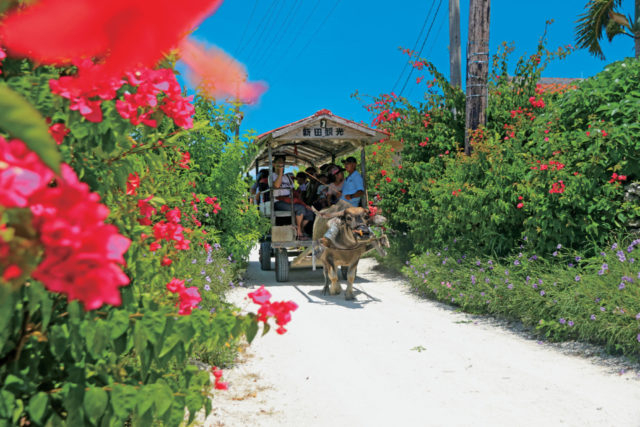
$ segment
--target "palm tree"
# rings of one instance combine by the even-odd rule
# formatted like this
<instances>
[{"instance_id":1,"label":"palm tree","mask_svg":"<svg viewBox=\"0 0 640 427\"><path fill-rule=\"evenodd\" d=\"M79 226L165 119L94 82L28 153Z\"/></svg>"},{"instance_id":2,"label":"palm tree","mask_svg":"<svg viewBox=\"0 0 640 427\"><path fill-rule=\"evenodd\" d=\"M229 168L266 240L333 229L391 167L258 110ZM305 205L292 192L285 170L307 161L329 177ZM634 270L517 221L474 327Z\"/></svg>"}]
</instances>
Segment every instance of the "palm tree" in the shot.
<instances>
[{"instance_id":1,"label":"palm tree","mask_svg":"<svg viewBox=\"0 0 640 427\"><path fill-rule=\"evenodd\" d=\"M585 7L585 11L577 21L576 32L577 46L580 48L587 48L591 54L601 59L605 59L600 44L604 31L609 41L621 34L626 35L634 39L635 45L635 58L640 57L640 0L635 0L635 16L628 15L627 17L617 11L621 7L622 0L590 0Z\"/></svg>"}]
</instances>

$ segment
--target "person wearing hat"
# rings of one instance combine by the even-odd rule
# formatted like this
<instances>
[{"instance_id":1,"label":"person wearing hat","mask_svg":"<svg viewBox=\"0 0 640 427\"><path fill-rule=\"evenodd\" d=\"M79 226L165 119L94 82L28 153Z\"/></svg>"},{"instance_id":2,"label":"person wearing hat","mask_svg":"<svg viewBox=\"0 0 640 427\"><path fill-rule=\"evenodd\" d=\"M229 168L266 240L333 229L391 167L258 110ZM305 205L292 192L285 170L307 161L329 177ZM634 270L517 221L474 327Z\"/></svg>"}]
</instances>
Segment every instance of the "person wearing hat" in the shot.
<instances>
[{"instance_id":1,"label":"person wearing hat","mask_svg":"<svg viewBox=\"0 0 640 427\"><path fill-rule=\"evenodd\" d=\"M298 240L309 240L310 238L304 231L307 224L313 221L315 215L303 201L295 197L294 192L294 179L288 174L284 173L286 156L282 155L276 155L273 161L273 165L275 172L272 173L272 180L274 189L273 193L276 200L274 204L274 210L291 211L291 199L293 196L293 209L295 213L297 230Z\"/></svg>"},{"instance_id":2,"label":"person wearing hat","mask_svg":"<svg viewBox=\"0 0 640 427\"><path fill-rule=\"evenodd\" d=\"M350 156L344 161L345 169L349 174L344 181L342 188L342 194L341 199L345 200L355 207L359 207L361 198L364 194L364 184L362 176L357 170L357 163L354 157Z\"/></svg>"}]
</instances>

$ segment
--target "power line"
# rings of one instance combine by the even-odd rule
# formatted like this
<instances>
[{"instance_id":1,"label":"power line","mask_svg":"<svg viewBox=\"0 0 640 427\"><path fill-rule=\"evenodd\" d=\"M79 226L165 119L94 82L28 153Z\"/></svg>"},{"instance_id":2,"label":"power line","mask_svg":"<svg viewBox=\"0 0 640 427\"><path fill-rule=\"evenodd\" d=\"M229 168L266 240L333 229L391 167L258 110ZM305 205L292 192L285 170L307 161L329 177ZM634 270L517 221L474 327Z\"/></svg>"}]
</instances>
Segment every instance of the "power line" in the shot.
<instances>
[{"instance_id":1,"label":"power line","mask_svg":"<svg viewBox=\"0 0 640 427\"><path fill-rule=\"evenodd\" d=\"M289 30L290 26L288 25L291 18L293 18L297 12L302 2L301 0L295 0L293 7L289 9L289 13L285 18L283 25L284 29L283 31L279 31L276 35L272 40L272 41L266 49L263 49L263 53L257 62L260 63L264 56L270 52L274 45L278 45L282 40L284 36Z\"/></svg>"},{"instance_id":2,"label":"power line","mask_svg":"<svg viewBox=\"0 0 640 427\"><path fill-rule=\"evenodd\" d=\"M442 4L442 0L440 0L436 11L425 38L422 44L419 52L416 58L420 58L425 45L427 41L432 28L438 15L440 8ZM402 88L399 95L401 96L404 91L409 80L410 79L414 69L414 67L412 67Z\"/></svg>"},{"instance_id":3,"label":"power line","mask_svg":"<svg viewBox=\"0 0 640 427\"><path fill-rule=\"evenodd\" d=\"M425 28L435 4L435 0L433 0L430 7L428 12L424 20L422 27L414 44L413 50L414 53L422 36L422 34ZM392 92L394 92L404 73L409 63L408 59L392 88Z\"/></svg>"},{"instance_id":4,"label":"power line","mask_svg":"<svg viewBox=\"0 0 640 427\"><path fill-rule=\"evenodd\" d=\"M255 26L255 29L249 38L246 44L239 49L237 54L239 55L246 47L250 45L256 35L260 30L264 28L264 24L266 19L272 15L273 11L273 7L277 0L272 0L271 4L270 4L266 13L262 17L258 25Z\"/></svg>"},{"instance_id":5,"label":"power line","mask_svg":"<svg viewBox=\"0 0 640 427\"><path fill-rule=\"evenodd\" d=\"M246 22L245 26L243 30L242 35L240 38L237 46L235 52L238 52L243 42L250 24L257 8L258 2L258 0L255 0L254 5L250 14L249 18Z\"/></svg>"},{"instance_id":6,"label":"power line","mask_svg":"<svg viewBox=\"0 0 640 427\"><path fill-rule=\"evenodd\" d=\"M323 20L311 37L302 49L301 49L296 57L299 57L302 52L304 52L326 23L332 14L333 12L341 1L342 0L336 0L336 1L333 6Z\"/></svg>"},{"instance_id":7,"label":"power line","mask_svg":"<svg viewBox=\"0 0 640 427\"><path fill-rule=\"evenodd\" d=\"M260 47L263 46L268 38L268 36L264 36L267 30L271 31L275 23L277 23L282 11L282 6L286 4L286 0L276 0L277 4L276 8L270 18L262 29L262 30L251 51L247 56L247 61L256 55L260 55L261 50ZM269 32L266 33L269 34Z\"/></svg>"},{"instance_id":8,"label":"power line","mask_svg":"<svg viewBox=\"0 0 640 427\"><path fill-rule=\"evenodd\" d=\"M434 39L434 43L430 46L429 50L426 55L426 57L429 57L438 40L440 34L446 20L442 20L439 26ZM413 91L416 85L410 87L408 97L410 97L413 93Z\"/></svg>"}]
</instances>

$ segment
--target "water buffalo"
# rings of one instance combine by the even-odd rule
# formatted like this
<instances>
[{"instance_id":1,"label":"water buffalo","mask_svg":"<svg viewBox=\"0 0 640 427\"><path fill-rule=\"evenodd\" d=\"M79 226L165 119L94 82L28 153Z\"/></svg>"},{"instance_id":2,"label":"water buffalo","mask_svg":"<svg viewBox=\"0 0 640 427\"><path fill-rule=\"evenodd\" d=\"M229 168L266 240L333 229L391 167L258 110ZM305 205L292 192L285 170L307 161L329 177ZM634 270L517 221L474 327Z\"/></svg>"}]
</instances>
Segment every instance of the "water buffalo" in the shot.
<instances>
[{"instance_id":1,"label":"water buffalo","mask_svg":"<svg viewBox=\"0 0 640 427\"><path fill-rule=\"evenodd\" d=\"M370 225L380 226L387 220L380 215L369 216L369 210L354 206L342 200L335 205L316 213L316 219L313 230L313 240L318 242L321 246L319 259L322 263L325 280L324 293L328 290L331 295L341 294L342 289L338 281L338 266L348 266L347 278L348 284L345 294L347 300L354 300L353 287L358 263L361 256L366 252L374 248L383 256L386 254L384 248L389 246L386 236L376 237L371 233Z\"/></svg>"}]
</instances>

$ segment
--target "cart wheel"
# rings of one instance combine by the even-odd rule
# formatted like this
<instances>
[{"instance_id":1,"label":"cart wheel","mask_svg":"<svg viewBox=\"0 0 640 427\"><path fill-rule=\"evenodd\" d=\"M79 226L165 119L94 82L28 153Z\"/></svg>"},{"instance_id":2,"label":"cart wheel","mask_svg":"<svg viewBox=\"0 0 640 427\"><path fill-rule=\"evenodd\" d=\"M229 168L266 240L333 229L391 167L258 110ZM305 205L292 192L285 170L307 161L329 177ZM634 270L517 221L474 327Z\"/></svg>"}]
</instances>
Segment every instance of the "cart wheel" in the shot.
<instances>
[{"instance_id":1,"label":"cart wheel","mask_svg":"<svg viewBox=\"0 0 640 427\"><path fill-rule=\"evenodd\" d=\"M259 252L259 257L261 270L266 271L271 270L271 247L270 242L261 242Z\"/></svg>"},{"instance_id":2,"label":"cart wheel","mask_svg":"<svg viewBox=\"0 0 640 427\"><path fill-rule=\"evenodd\" d=\"M276 249L276 263L275 267L276 279L279 282L284 282L288 281L289 267L288 255L287 250L283 248Z\"/></svg>"},{"instance_id":3,"label":"cart wheel","mask_svg":"<svg viewBox=\"0 0 640 427\"><path fill-rule=\"evenodd\" d=\"M347 280L348 268L348 266L341 266L341 275L343 279L343 280Z\"/></svg>"}]
</instances>

